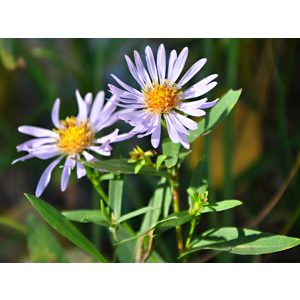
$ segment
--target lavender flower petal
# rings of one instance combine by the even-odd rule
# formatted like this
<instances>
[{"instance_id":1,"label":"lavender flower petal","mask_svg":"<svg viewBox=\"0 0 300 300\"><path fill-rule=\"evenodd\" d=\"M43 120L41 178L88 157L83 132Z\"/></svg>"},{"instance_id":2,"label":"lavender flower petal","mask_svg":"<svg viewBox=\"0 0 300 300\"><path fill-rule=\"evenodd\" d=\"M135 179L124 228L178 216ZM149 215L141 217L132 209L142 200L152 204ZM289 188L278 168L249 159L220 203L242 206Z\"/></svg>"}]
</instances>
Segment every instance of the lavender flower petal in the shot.
<instances>
[{"instance_id":1,"label":"lavender flower petal","mask_svg":"<svg viewBox=\"0 0 300 300\"><path fill-rule=\"evenodd\" d=\"M177 59L177 54L176 50L172 50L170 55L168 69L168 74L167 79L168 77L168 82L171 83L171 77L174 65Z\"/></svg>"},{"instance_id":2,"label":"lavender flower petal","mask_svg":"<svg viewBox=\"0 0 300 300\"><path fill-rule=\"evenodd\" d=\"M85 102L82 98L78 90L76 90L76 97L78 105L78 109L77 122L78 124L87 120L88 112L87 106Z\"/></svg>"},{"instance_id":3,"label":"lavender flower petal","mask_svg":"<svg viewBox=\"0 0 300 300\"><path fill-rule=\"evenodd\" d=\"M170 120L175 128L176 128L177 131L183 133L187 135L189 135L189 131L184 127L172 113L171 113L167 116L169 116Z\"/></svg>"},{"instance_id":4,"label":"lavender flower petal","mask_svg":"<svg viewBox=\"0 0 300 300\"><path fill-rule=\"evenodd\" d=\"M178 135L177 131L173 125L168 114L164 114L164 119L165 117L168 133L170 138L174 143L178 143L179 141Z\"/></svg>"},{"instance_id":5,"label":"lavender flower petal","mask_svg":"<svg viewBox=\"0 0 300 300\"><path fill-rule=\"evenodd\" d=\"M51 116L52 120L52 124L53 123L55 127L59 128L61 126L60 123L59 114L60 104L60 100L58 97L54 103L52 110Z\"/></svg>"},{"instance_id":6,"label":"lavender flower petal","mask_svg":"<svg viewBox=\"0 0 300 300\"><path fill-rule=\"evenodd\" d=\"M126 55L125 54L125 58L130 72L135 79L144 90L146 86L144 81L143 80L142 75L139 74L136 68L129 57Z\"/></svg>"},{"instance_id":7,"label":"lavender flower petal","mask_svg":"<svg viewBox=\"0 0 300 300\"><path fill-rule=\"evenodd\" d=\"M40 197L40 196L43 192L49 183L51 178L51 175L53 170L58 164L62 159L62 157L60 157L51 163L50 163L41 176L37 185L35 193L36 197Z\"/></svg>"},{"instance_id":8,"label":"lavender flower petal","mask_svg":"<svg viewBox=\"0 0 300 300\"><path fill-rule=\"evenodd\" d=\"M29 140L17 146L16 148L18 152L23 151L29 151L29 149L39 147L41 146L55 143L57 140L53 138L35 138L30 140Z\"/></svg>"},{"instance_id":9,"label":"lavender flower petal","mask_svg":"<svg viewBox=\"0 0 300 300\"><path fill-rule=\"evenodd\" d=\"M199 117L206 115L206 112L200 109L192 109L179 107L178 109L183 112L187 114L192 116Z\"/></svg>"},{"instance_id":10,"label":"lavender flower petal","mask_svg":"<svg viewBox=\"0 0 300 300\"><path fill-rule=\"evenodd\" d=\"M160 81L161 85L164 82L166 69L166 56L165 49L163 44L162 43L159 47L157 55L157 68L158 74Z\"/></svg>"},{"instance_id":11,"label":"lavender flower petal","mask_svg":"<svg viewBox=\"0 0 300 300\"><path fill-rule=\"evenodd\" d=\"M116 129L111 133L95 140L94 143L98 143L102 144L108 141L111 142L113 142L115 140L118 135L119 129Z\"/></svg>"},{"instance_id":12,"label":"lavender flower petal","mask_svg":"<svg viewBox=\"0 0 300 300\"><path fill-rule=\"evenodd\" d=\"M84 99L84 100L86 104L87 110L87 114L89 114L90 110L92 105L93 99L92 93L87 93ZM97 96L96 97L97 99Z\"/></svg>"},{"instance_id":13,"label":"lavender flower petal","mask_svg":"<svg viewBox=\"0 0 300 300\"><path fill-rule=\"evenodd\" d=\"M180 122L187 128L191 130L196 130L198 127L197 122L194 121L178 113L175 112L173 113L179 121Z\"/></svg>"},{"instance_id":14,"label":"lavender flower petal","mask_svg":"<svg viewBox=\"0 0 300 300\"><path fill-rule=\"evenodd\" d=\"M171 76L170 77L170 82L176 82L177 79L180 75L184 67L185 63L187 59L188 53L188 49L186 46L181 52L178 57L174 65Z\"/></svg>"},{"instance_id":15,"label":"lavender flower petal","mask_svg":"<svg viewBox=\"0 0 300 300\"><path fill-rule=\"evenodd\" d=\"M188 99L195 98L201 96L209 91L214 88L217 84L217 82L210 82L213 80L219 75L215 74L207 77L202 80L189 88L185 91L184 91L182 95L182 99Z\"/></svg>"},{"instance_id":16,"label":"lavender flower petal","mask_svg":"<svg viewBox=\"0 0 300 300\"><path fill-rule=\"evenodd\" d=\"M111 75L119 84L121 86L126 90L129 92L134 94L138 96L143 96L143 94L134 88L130 86L122 81L117 77L115 75L111 74Z\"/></svg>"},{"instance_id":17,"label":"lavender flower petal","mask_svg":"<svg viewBox=\"0 0 300 300\"><path fill-rule=\"evenodd\" d=\"M58 134L53 131L46 129L38 127L32 126L20 126L18 129L19 132L29 135L37 137L50 137L58 139L59 138Z\"/></svg>"},{"instance_id":18,"label":"lavender flower petal","mask_svg":"<svg viewBox=\"0 0 300 300\"><path fill-rule=\"evenodd\" d=\"M177 85L178 87L182 87L184 85L194 77L201 69L205 64L207 60L206 58L198 60L195 64L192 65L192 66L185 74L178 83Z\"/></svg>"},{"instance_id":19,"label":"lavender flower petal","mask_svg":"<svg viewBox=\"0 0 300 300\"><path fill-rule=\"evenodd\" d=\"M143 79L147 84L152 85L151 80L147 71L140 57L139 53L135 50L134 53L135 63L138 71L142 77Z\"/></svg>"},{"instance_id":20,"label":"lavender flower petal","mask_svg":"<svg viewBox=\"0 0 300 300\"><path fill-rule=\"evenodd\" d=\"M160 142L161 132L161 118L159 115L159 121L157 125L155 130L153 132L151 136L151 143L154 148L157 148Z\"/></svg>"},{"instance_id":21,"label":"lavender flower petal","mask_svg":"<svg viewBox=\"0 0 300 300\"><path fill-rule=\"evenodd\" d=\"M152 50L148 45L145 50L145 54L147 66L151 77L153 82L157 82L158 80L157 71L155 63L154 56Z\"/></svg>"},{"instance_id":22,"label":"lavender flower petal","mask_svg":"<svg viewBox=\"0 0 300 300\"><path fill-rule=\"evenodd\" d=\"M70 157L67 157L67 158L64 165L61 177L61 190L63 193L66 189L67 188L71 173L72 167L73 166L74 168L74 163L75 163L74 159Z\"/></svg>"},{"instance_id":23,"label":"lavender flower petal","mask_svg":"<svg viewBox=\"0 0 300 300\"><path fill-rule=\"evenodd\" d=\"M77 177L79 179L85 176L86 174L85 168L84 167L81 162L77 161L76 167Z\"/></svg>"},{"instance_id":24,"label":"lavender flower petal","mask_svg":"<svg viewBox=\"0 0 300 300\"><path fill-rule=\"evenodd\" d=\"M100 91L97 95L91 108L89 119L91 125L92 125L99 121L98 120L100 113L103 107L104 99L105 96L103 91Z\"/></svg>"},{"instance_id":25,"label":"lavender flower petal","mask_svg":"<svg viewBox=\"0 0 300 300\"><path fill-rule=\"evenodd\" d=\"M35 156L31 153L30 153L26 155L14 160L12 163L13 164L14 164L20 161L22 162L32 158Z\"/></svg>"}]
</instances>

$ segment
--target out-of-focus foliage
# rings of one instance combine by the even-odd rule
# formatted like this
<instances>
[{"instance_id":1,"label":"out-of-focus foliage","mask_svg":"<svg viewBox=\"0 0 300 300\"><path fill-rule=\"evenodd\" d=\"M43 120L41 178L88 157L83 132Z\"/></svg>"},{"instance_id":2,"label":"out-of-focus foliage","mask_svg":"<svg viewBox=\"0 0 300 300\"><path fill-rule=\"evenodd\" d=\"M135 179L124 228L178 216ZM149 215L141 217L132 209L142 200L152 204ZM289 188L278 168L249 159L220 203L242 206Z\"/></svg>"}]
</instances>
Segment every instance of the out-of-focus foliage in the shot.
<instances>
[{"instance_id":1,"label":"out-of-focus foliage","mask_svg":"<svg viewBox=\"0 0 300 300\"><path fill-rule=\"evenodd\" d=\"M78 89L83 93L104 89L108 96L107 83L111 82L110 73L121 75L133 84L125 65L124 54L133 55L133 49L143 51L146 45L158 46L163 41L168 52L174 48L179 50L188 45L190 52L187 67L198 58L207 57L208 61L201 72L203 76L212 72L219 74L219 85L209 94L212 100L221 96L229 89L243 88L242 96L229 118L213 130L211 134L196 139L193 145L193 152L183 163L181 174L181 191L183 195L190 183L190 175L205 150L207 154L209 197L212 203L218 199L242 199L244 204L242 208L236 208L230 213L223 213L220 219L211 214L202 225L201 232L213 226L243 226L255 218L285 182L297 156L300 144L300 105L298 98L300 94L299 77L300 62L298 58L300 41L283 39L169 39L165 40L145 39L13 39L0 41L0 215L16 223L0 222L0 260L13 262L27 260L29 255L25 235L29 233L24 228L27 217L32 211L23 195L24 191L32 193L45 165L44 161L34 160L11 166L11 161L18 156L14 147L24 139L17 131L17 127L24 124L42 126L50 125L50 110L55 99L59 97L67 105L62 105L62 116L76 113L74 89ZM258 230L276 233L286 233L299 238L300 204L298 197L300 190L300 177L296 175L277 206L258 226ZM99 207L98 198L92 194L88 180L72 181L66 193L61 193L59 187L60 170L57 170L51 183L43 198L60 210L91 209ZM137 176L128 174L124 178L122 201L122 214L147 206L158 179L151 176ZM91 224L81 224L80 230L101 249L101 253L110 253L109 238L103 229L98 230ZM122 153L125 157L138 144L145 150L151 149L148 139L132 139L119 145L114 150L114 156L117 160ZM262 262L300 261L299 248L254 259ZM157 247L164 258L170 261L175 260L177 254L167 247L173 233L167 231L157 243ZM125 261L130 255L130 247L135 247L135 241L120 246L119 256ZM58 251L57 245L61 244L68 258L74 247L63 239L58 241L54 252ZM234 257L219 257L217 261L254 261L250 256ZM129 222L136 231L144 215L140 215ZM132 236L131 230L123 225L121 233L125 239ZM206 260L202 253L194 252L193 257L194 261ZM187 210L189 201L182 196L182 209ZM154 253L150 259L157 261L163 259ZM145 213L150 218L157 212L153 210ZM130 173L134 174L134 165L129 163ZM119 127L124 130L129 128L120 122ZM138 173L146 172L148 167L143 167ZM118 215L120 208L117 202L115 208Z\"/></svg>"}]
</instances>

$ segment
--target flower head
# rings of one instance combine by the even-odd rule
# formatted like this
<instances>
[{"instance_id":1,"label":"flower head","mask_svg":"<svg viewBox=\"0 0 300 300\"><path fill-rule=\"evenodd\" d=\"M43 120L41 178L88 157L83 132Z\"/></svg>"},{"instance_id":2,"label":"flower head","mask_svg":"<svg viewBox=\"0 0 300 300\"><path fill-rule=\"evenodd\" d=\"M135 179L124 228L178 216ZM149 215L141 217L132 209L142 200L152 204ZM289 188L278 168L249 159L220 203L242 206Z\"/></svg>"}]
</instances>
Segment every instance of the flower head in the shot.
<instances>
[{"instance_id":1,"label":"flower head","mask_svg":"<svg viewBox=\"0 0 300 300\"><path fill-rule=\"evenodd\" d=\"M174 143L180 143L186 148L190 147L189 143L186 137L189 133L188 129L193 130L197 129L197 123L183 114L198 117L204 116L206 113L203 109L209 108L215 105L218 99L208 103L206 98L194 101L186 101L202 96L216 86L217 82L213 81L218 75L214 74L205 78L188 88L184 88L185 84L189 81L199 72L206 62L205 58L199 60L178 80L181 74L188 56L188 47L184 48L178 56L175 50L171 51L167 69L166 54L165 49L162 43L158 50L156 62L151 48L148 45L145 50L145 54L147 69L146 69L138 52L134 50L134 64L128 56L125 56L130 72L140 86L139 90L132 87L122 81L114 75L112 76L122 88L122 89L110 84L109 87L111 92L119 101L119 106L126 108L118 113L119 117L134 127L131 134L139 133L138 137L142 137L151 134L151 144L156 148L160 144L162 118L165 120L169 136Z\"/></svg>"},{"instance_id":2,"label":"flower head","mask_svg":"<svg viewBox=\"0 0 300 300\"><path fill-rule=\"evenodd\" d=\"M60 99L56 100L53 106L52 113L52 121L55 128L51 130L32 126L21 126L18 128L19 132L36 137L17 146L17 152L24 151L28 154L13 161L13 164L19 161L24 161L34 157L45 160L56 157L56 159L49 164L42 175L36 189L36 196L39 197L50 182L52 170L64 159L65 160L62 171L61 182L61 190L65 191L67 187L72 170L76 167L77 174L77 178L81 178L87 174L83 165L79 160L82 158L87 161L96 160L95 153L104 156L110 156L112 150L110 143L121 141L131 136L124 134L118 135L118 128L109 134L98 138L96 136L101 130L108 127L117 121L115 110L117 106L117 100L114 96L104 106L104 92L100 91L96 96L94 102L90 92L83 99L77 90L76 95L78 107L78 115L65 118L64 120L59 120Z\"/></svg>"}]
</instances>

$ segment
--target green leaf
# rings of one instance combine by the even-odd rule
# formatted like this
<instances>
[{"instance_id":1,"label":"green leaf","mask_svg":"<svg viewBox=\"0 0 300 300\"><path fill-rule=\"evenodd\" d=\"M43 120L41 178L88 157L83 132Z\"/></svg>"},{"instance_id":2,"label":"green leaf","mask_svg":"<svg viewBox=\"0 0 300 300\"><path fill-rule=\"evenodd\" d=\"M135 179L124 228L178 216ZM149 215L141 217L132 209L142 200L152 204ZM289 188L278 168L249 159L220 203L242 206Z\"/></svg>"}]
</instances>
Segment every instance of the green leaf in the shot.
<instances>
[{"instance_id":1,"label":"green leaf","mask_svg":"<svg viewBox=\"0 0 300 300\"><path fill-rule=\"evenodd\" d=\"M110 159L106 160L95 162L81 162L84 164L92 168L97 169L103 169L109 172L120 174L124 173L125 174L135 174L135 165L131 163L130 162L129 164L127 159ZM165 177L169 178L170 176L167 172L161 171L156 172L155 168L150 167L148 166L144 166L140 171L139 173L148 175Z\"/></svg>"},{"instance_id":2,"label":"green leaf","mask_svg":"<svg viewBox=\"0 0 300 300\"><path fill-rule=\"evenodd\" d=\"M27 242L29 254L32 262L44 263L47 262L67 262L67 259L60 245L48 229L45 224L32 214L28 215L27 223L28 233L27 238Z\"/></svg>"},{"instance_id":3,"label":"green leaf","mask_svg":"<svg viewBox=\"0 0 300 300\"><path fill-rule=\"evenodd\" d=\"M163 162L166 160L167 156L162 154L160 155L158 155L156 161L156 170L158 171L160 168Z\"/></svg>"},{"instance_id":4,"label":"green leaf","mask_svg":"<svg viewBox=\"0 0 300 300\"><path fill-rule=\"evenodd\" d=\"M138 174L141 169L145 166L145 160L142 161L138 164L135 165L134 172L136 174Z\"/></svg>"},{"instance_id":5,"label":"green leaf","mask_svg":"<svg viewBox=\"0 0 300 300\"><path fill-rule=\"evenodd\" d=\"M192 215L187 211L180 211L182 212L175 213L170 215L166 218L157 222L154 227L155 229L155 234L159 234L170 229L175 227L180 226L191 221L191 220L196 217Z\"/></svg>"},{"instance_id":6,"label":"green leaf","mask_svg":"<svg viewBox=\"0 0 300 300\"><path fill-rule=\"evenodd\" d=\"M120 223L118 230L116 234L118 242L120 240L131 240L127 243L123 243L119 245L115 245L116 249L116 254L119 261L119 262L124 263L131 263L135 261L136 249L136 245L137 241L131 237L135 236L135 232L131 229L129 225L125 223L121 224Z\"/></svg>"},{"instance_id":7,"label":"green leaf","mask_svg":"<svg viewBox=\"0 0 300 300\"><path fill-rule=\"evenodd\" d=\"M163 203L163 217L166 218L169 214L170 208L172 201L172 193L171 188L166 182L165 187Z\"/></svg>"},{"instance_id":8,"label":"green leaf","mask_svg":"<svg viewBox=\"0 0 300 300\"><path fill-rule=\"evenodd\" d=\"M156 224L159 218L164 197L164 195L166 180L165 178L162 178L158 183L153 195L149 202L149 207L153 207L155 210L147 212L145 216L142 223L140 230L140 232L143 232L147 230L152 228L154 224Z\"/></svg>"},{"instance_id":9,"label":"green leaf","mask_svg":"<svg viewBox=\"0 0 300 300\"><path fill-rule=\"evenodd\" d=\"M165 138L163 141L162 145L163 153L168 158L165 160L165 164L167 168L170 168L176 165L178 160L178 157L180 149L180 144L178 143L176 144L172 142L169 138Z\"/></svg>"},{"instance_id":10,"label":"green leaf","mask_svg":"<svg viewBox=\"0 0 300 300\"><path fill-rule=\"evenodd\" d=\"M138 216L154 210L158 209L160 208L148 207L144 207L139 209L138 209L129 213L125 214L119 218L116 222L116 224L118 224L120 223L128 220Z\"/></svg>"},{"instance_id":11,"label":"green leaf","mask_svg":"<svg viewBox=\"0 0 300 300\"><path fill-rule=\"evenodd\" d=\"M102 226L108 227L111 225L110 224L107 219L104 215L100 210L74 210L70 211L65 211L61 213L69 220L82 223L93 223Z\"/></svg>"},{"instance_id":12,"label":"green leaf","mask_svg":"<svg viewBox=\"0 0 300 300\"><path fill-rule=\"evenodd\" d=\"M191 131L191 134L187 138L189 142L193 142L197 138L202 135L208 132L227 116L229 115L233 108L236 104L241 94L242 90L229 90L207 114L207 115L198 122L198 129Z\"/></svg>"},{"instance_id":13,"label":"green leaf","mask_svg":"<svg viewBox=\"0 0 300 300\"><path fill-rule=\"evenodd\" d=\"M214 212L217 212L227 210L243 204L241 201L237 200L223 200L210 205L204 206L204 211L203 209L202 213Z\"/></svg>"},{"instance_id":14,"label":"green leaf","mask_svg":"<svg viewBox=\"0 0 300 300\"><path fill-rule=\"evenodd\" d=\"M230 253L242 255L258 255L271 253L286 250L296 246L300 245L300 239L296 238L279 235L275 235L268 233L261 232L256 230L232 227L225 227L218 229L212 229L205 232L196 239L192 241L190 249L182 254L184 255L196 251L208 249L221 251L225 251Z\"/></svg>"},{"instance_id":15,"label":"green leaf","mask_svg":"<svg viewBox=\"0 0 300 300\"><path fill-rule=\"evenodd\" d=\"M99 252L93 244L65 217L62 214L49 204L41 199L29 194L25 194L25 196L39 213L48 223L50 225L57 231L73 243L79 247L95 257L99 262L106 262L106 260Z\"/></svg>"},{"instance_id":16,"label":"green leaf","mask_svg":"<svg viewBox=\"0 0 300 300\"><path fill-rule=\"evenodd\" d=\"M109 183L109 204L112 209L114 214L114 217L117 221L121 216L122 201L123 189L123 180L120 176L116 176L115 178L110 180Z\"/></svg>"}]
</instances>

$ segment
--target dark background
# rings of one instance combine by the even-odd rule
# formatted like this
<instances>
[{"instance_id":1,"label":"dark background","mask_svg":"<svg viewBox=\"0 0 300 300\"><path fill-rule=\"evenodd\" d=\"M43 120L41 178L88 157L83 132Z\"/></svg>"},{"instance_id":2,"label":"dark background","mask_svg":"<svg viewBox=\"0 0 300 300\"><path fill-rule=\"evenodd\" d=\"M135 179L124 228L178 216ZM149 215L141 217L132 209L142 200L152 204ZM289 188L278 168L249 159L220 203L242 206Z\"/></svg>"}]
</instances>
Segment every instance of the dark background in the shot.
<instances>
[{"instance_id":1,"label":"dark background","mask_svg":"<svg viewBox=\"0 0 300 300\"><path fill-rule=\"evenodd\" d=\"M243 89L242 95L231 116L210 134L197 140L192 147L193 152L182 168L181 175L182 208L186 207L185 193L192 170L205 151L208 155L210 174L210 200L241 199L244 205L227 214L222 213L214 217L202 217L199 232L211 226L226 225L244 226L255 219L287 181L290 171L294 167L300 144L300 107L298 95L300 95L300 42L296 39L168 39L162 40L148 39L0 39L0 216L25 224L27 215L33 210L23 196L24 192L33 193L40 176L48 162L35 159L12 166L10 162L19 156L14 147L27 138L16 130L19 125L51 126L50 112L54 101L58 96L62 101L61 116L76 114L75 90L79 89L82 94L104 90L109 97L107 83L114 82L109 74L113 73L120 76L124 81L134 84L126 65L124 55L133 56L133 49L138 50L142 56L146 45L150 45L155 52L160 43L164 43L168 54L173 49L179 51L187 45L190 51L185 70L201 57L208 57L208 62L195 79L214 73L219 74L218 85L209 95L211 100L221 96L229 89ZM299 237L300 195L300 177L296 175L274 209L256 226L259 230ZM61 193L59 188L60 170L56 170L48 187L41 197L61 210L93 207L95 196L87 179L71 180L67 192ZM126 176L123 213L147 205L157 179L144 176ZM0 262L27 261L26 239L20 232L0 223ZM300 262L300 252L299 248L260 257L221 255L211 258L204 251L192 257L192 261L228 262ZM177 256L173 232L168 232L157 242L161 256L172 261ZM96 242L104 253L110 251L107 241L107 233L88 225L82 225L81 229L88 237ZM121 143L117 149L125 156L137 143L144 149L151 149L149 139L143 138ZM61 243L71 253L75 249L62 238ZM76 252L74 261L86 261L86 257ZM140 218L131 224L138 229ZM119 127L125 130L129 128L120 122Z\"/></svg>"}]
</instances>

